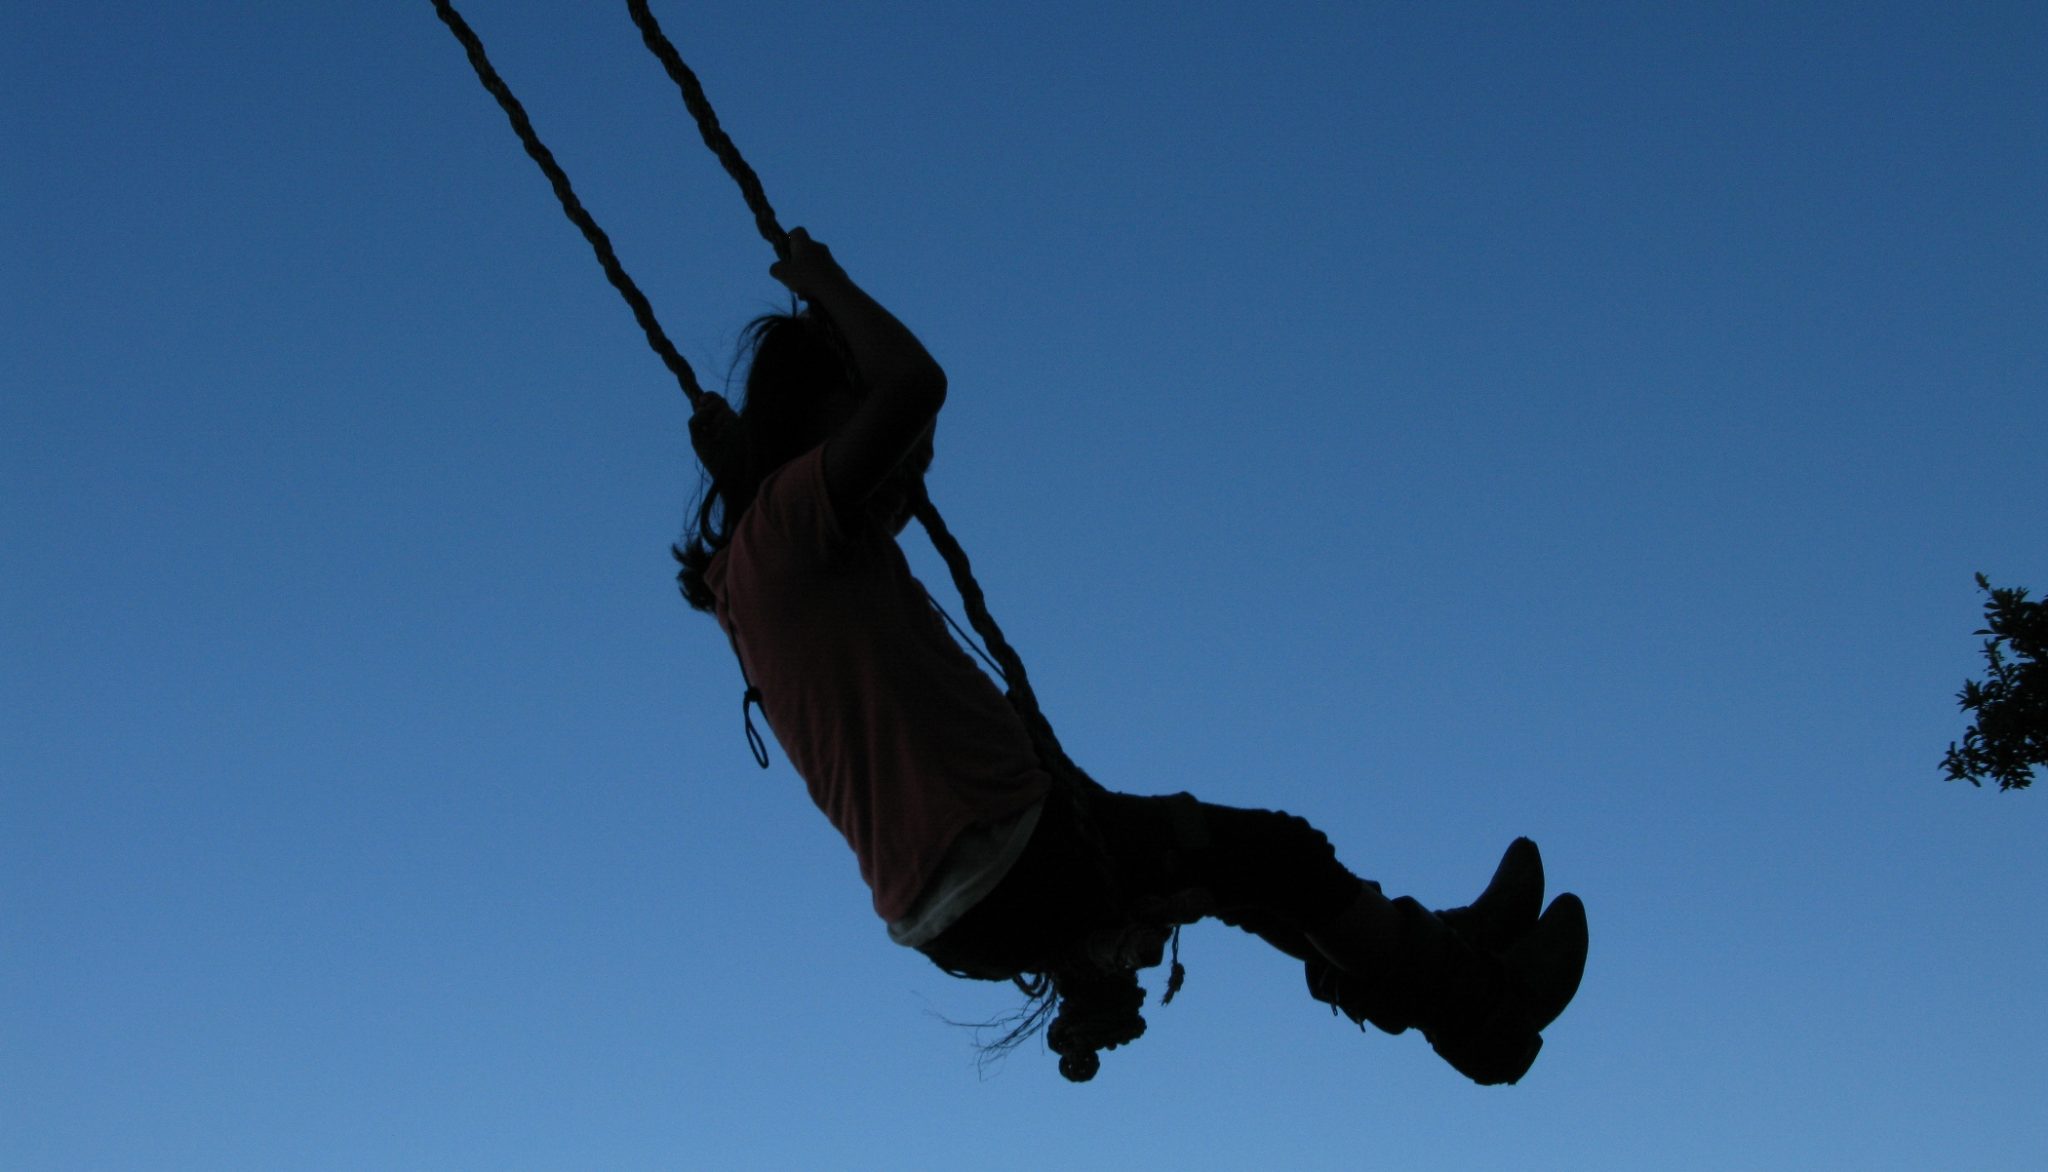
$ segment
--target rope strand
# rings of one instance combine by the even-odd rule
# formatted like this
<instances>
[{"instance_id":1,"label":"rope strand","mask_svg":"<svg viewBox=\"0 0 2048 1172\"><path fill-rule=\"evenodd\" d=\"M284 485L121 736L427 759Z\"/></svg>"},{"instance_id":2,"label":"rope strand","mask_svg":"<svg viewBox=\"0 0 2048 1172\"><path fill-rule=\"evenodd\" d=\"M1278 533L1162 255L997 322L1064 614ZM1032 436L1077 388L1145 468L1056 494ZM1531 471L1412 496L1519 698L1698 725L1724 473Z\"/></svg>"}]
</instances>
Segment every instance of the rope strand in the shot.
<instances>
[{"instance_id":1,"label":"rope strand","mask_svg":"<svg viewBox=\"0 0 2048 1172\"><path fill-rule=\"evenodd\" d=\"M952 535L939 512L919 488L914 514L947 567L968 615L970 623L998 664L1012 705L1022 717L1046 767L1056 776L1067 775L1087 788L1102 788L1068 757L1051 726L1040 709L1021 657L1010 645L987 606L985 595L974 577L964 549Z\"/></svg>"},{"instance_id":2,"label":"rope strand","mask_svg":"<svg viewBox=\"0 0 2048 1172\"><path fill-rule=\"evenodd\" d=\"M627 0L628 10L647 47L657 57L680 90L685 105L695 121L704 141L739 187L762 238L773 248L779 261L788 259L788 237L778 222L759 179L724 130L699 81L663 32L645 0Z\"/></svg>"},{"instance_id":3,"label":"rope strand","mask_svg":"<svg viewBox=\"0 0 2048 1172\"><path fill-rule=\"evenodd\" d=\"M503 110L530 157L540 166L565 212L591 246L610 283L623 296L653 350L672 373L693 409L705 394L692 369L670 341L655 316L650 302L623 268L607 236L576 195L568 177L538 135L524 109L488 59L479 37L447 0L431 0L436 12L462 45L481 83Z\"/></svg>"}]
</instances>

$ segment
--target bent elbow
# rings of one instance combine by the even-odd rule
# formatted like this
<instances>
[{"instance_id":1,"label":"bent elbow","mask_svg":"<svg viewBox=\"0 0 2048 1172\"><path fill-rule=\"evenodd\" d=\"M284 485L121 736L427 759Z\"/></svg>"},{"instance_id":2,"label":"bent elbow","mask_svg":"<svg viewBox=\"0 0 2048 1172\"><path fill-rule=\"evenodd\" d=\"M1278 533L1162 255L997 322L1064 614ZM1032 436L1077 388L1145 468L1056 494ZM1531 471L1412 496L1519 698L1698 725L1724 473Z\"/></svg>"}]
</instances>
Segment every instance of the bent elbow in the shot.
<instances>
[{"instance_id":1,"label":"bent elbow","mask_svg":"<svg viewBox=\"0 0 2048 1172\"><path fill-rule=\"evenodd\" d=\"M925 366L906 379L902 389L905 398L913 402L925 413L935 415L943 405L947 395L948 385L945 373L935 362Z\"/></svg>"}]
</instances>

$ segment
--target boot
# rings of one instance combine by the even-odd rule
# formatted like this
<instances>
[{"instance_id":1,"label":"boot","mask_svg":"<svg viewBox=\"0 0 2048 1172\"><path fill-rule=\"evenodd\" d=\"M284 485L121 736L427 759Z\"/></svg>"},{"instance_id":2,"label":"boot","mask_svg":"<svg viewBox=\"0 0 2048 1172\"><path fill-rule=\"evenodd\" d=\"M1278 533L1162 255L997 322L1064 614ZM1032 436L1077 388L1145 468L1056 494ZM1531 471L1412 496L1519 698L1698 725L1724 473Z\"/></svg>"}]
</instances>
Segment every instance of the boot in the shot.
<instances>
[{"instance_id":1,"label":"boot","mask_svg":"<svg viewBox=\"0 0 2048 1172\"><path fill-rule=\"evenodd\" d=\"M1413 899L1404 897L1391 901L1396 914L1395 961L1373 972L1342 972L1342 1009L1393 1034L1415 1026L1449 1064L1482 1086L1516 1082L1532 1065L1542 1045L1540 1034L1572 1000L1582 977L1588 944L1584 907L1575 895L1561 895L1502 957L1481 951Z\"/></svg>"},{"instance_id":2,"label":"boot","mask_svg":"<svg viewBox=\"0 0 2048 1172\"><path fill-rule=\"evenodd\" d=\"M1537 923L1542 906L1545 881L1542 859L1534 841L1520 836L1509 845L1485 891L1468 906L1436 912L1445 924L1482 951L1501 956Z\"/></svg>"},{"instance_id":3,"label":"boot","mask_svg":"<svg viewBox=\"0 0 2048 1172\"><path fill-rule=\"evenodd\" d=\"M1502 958L1523 935L1536 925L1542 904L1544 873L1539 850L1531 840L1523 836L1510 843L1485 891L1468 906L1437 912L1436 917L1480 953ZM1374 1001L1354 982L1351 996L1346 995L1344 971L1318 956L1305 961L1305 973L1311 996L1340 1010L1356 1024L1370 1023L1387 1033L1400 1034L1408 1023L1375 1011Z\"/></svg>"},{"instance_id":4,"label":"boot","mask_svg":"<svg viewBox=\"0 0 2048 1172\"><path fill-rule=\"evenodd\" d=\"M1574 997L1581 981L1588 948L1588 930L1583 903L1569 892L1552 903L1534 927L1509 949L1494 978L1499 983L1490 995L1483 988L1486 976L1460 978L1454 948L1442 990L1424 998L1415 1021L1439 1056L1480 1085L1514 1084L1529 1068L1541 1047L1540 1032L1558 1017ZM1484 973L1483 959L1473 972Z\"/></svg>"}]
</instances>

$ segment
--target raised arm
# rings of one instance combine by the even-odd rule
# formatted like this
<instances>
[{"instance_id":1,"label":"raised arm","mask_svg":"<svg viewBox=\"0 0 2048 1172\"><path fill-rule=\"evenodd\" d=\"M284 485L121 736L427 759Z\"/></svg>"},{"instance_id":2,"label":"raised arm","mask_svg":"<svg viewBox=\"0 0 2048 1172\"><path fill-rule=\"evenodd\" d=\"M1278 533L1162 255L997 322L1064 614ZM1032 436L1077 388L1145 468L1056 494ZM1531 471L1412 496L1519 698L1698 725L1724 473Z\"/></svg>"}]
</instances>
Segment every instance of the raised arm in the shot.
<instances>
[{"instance_id":1,"label":"raised arm","mask_svg":"<svg viewBox=\"0 0 2048 1172\"><path fill-rule=\"evenodd\" d=\"M771 275L828 316L841 332L867 393L825 445L824 470L828 490L839 506L859 506L881 487L927 435L946 397L946 375L909 329L855 284L832 257L828 249L799 228L790 232L789 258L771 267Z\"/></svg>"}]
</instances>

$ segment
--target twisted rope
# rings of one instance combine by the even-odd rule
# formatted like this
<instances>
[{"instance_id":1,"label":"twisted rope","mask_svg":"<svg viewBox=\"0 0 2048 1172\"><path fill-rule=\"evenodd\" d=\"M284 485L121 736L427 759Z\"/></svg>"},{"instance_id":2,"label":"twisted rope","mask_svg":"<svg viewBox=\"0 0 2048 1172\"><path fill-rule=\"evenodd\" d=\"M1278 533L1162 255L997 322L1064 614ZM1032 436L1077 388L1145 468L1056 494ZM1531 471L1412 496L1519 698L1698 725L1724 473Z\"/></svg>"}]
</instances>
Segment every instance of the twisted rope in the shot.
<instances>
[{"instance_id":1,"label":"twisted rope","mask_svg":"<svg viewBox=\"0 0 2048 1172\"><path fill-rule=\"evenodd\" d=\"M1085 789L1103 789L1067 755L1048 719L1043 715L1021 658L1007 640L987 606L985 595L974 576L967 555L937 510L919 486L913 512L948 568L972 626L999 667L1011 704L1025 723L1044 766L1057 777L1064 775Z\"/></svg>"},{"instance_id":2,"label":"twisted rope","mask_svg":"<svg viewBox=\"0 0 2048 1172\"><path fill-rule=\"evenodd\" d=\"M680 90L685 105L695 121L704 141L739 187L762 238L773 248L779 260L788 259L788 236L780 226L759 179L722 128L700 82L662 31L645 0L627 0L627 8L647 47L657 57Z\"/></svg>"},{"instance_id":3,"label":"twisted rope","mask_svg":"<svg viewBox=\"0 0 2048 1172\"><path fill-rule=\"evenodd\" d=\"M492 65L478 36L447 0L431 0L437 14L462 45L478 78L503 110L530 157L541 167L564 211L591 246L607 278L626 301L649 344L675 378L694 409L706 394L690 366L670 341L655 316L651 304L622 266L608 237L577 197L568 177L538 135L522 105Z\"/></svg>"}]
</instances>

